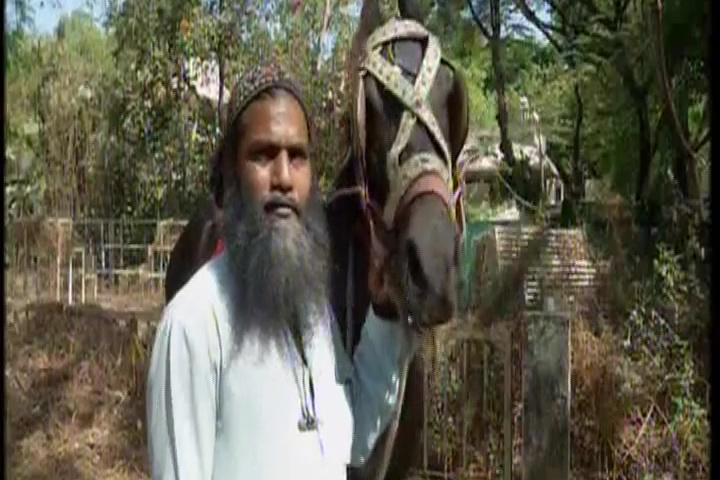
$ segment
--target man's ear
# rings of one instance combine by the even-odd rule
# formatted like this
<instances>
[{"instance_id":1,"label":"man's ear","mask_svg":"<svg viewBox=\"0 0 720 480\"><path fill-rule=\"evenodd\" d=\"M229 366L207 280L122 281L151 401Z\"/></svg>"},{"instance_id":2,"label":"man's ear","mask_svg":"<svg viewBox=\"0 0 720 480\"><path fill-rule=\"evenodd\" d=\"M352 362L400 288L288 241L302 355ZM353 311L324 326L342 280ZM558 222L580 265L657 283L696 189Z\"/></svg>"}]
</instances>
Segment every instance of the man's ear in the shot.
<instances>
[{"instance_id":1,"label":"man's ear","mask_svg":"<svg viewBox=\"0 0 720 480\"><path fill-rule=\"evenodd\" d=\"M216 205L218 208L222 208L224 195L224 190L222 162L223 157L222 146L217 148L210 162L210 190L215 200Z\"/></svg>"}]
</instances>

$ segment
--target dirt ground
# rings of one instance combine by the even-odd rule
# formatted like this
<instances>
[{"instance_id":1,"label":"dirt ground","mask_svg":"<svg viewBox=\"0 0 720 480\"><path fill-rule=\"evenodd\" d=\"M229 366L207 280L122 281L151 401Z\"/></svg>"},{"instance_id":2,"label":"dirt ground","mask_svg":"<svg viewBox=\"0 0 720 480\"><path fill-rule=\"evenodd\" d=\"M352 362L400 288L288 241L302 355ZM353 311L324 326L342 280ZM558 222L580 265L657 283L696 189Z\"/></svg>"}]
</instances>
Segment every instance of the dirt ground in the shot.
<instances>
[{"instance_id":1,"label":"dirt ground","mask_svg":"<svg viewBox=\"0 0 720 480\"><path fill-rule=\"evenodd\" d=\"M6 395L6 429L5 446L7 455L6 472L9 478L43 480L148 479L144 425L144 384L148 347L161 311L158 305L151 307L130 299L116 301L113 308L87 305L70 308L57 303L36 304L23 308L8 308L6 315L6 364L5 373Z\"/></svg>"},{"instance_id":2,"label":"dirt ground","mask_svg":"<svg viewBox=\"0 0 720 480\"><path fill-rule=\"evenodd\" d=\"M161 310L161 301L127 297L102 300L102 305L65 306L56 302L38 303L28 306L6 302L5 349L6 421L5 444L7 477L17 480L148 480L146 450L144 390L149 351ZM637 407L637 396L621 394L623 382L618 369L618 340L613 337L597 336L578 319L573 323L572 374L574 379L571 435L573 448L574 478L596 478L596 466L580 460L598 458L599 445L611 445L616 451L618 472L646 469L645 457L658 461L648 453L634 453L646 442L650 452L667 450L678 441L665 424L647 422L650 415ZM702 467L695 470L705 472L710 455L702 442L702 451L689 458ZM688 436L680 446L682 452L695 448L694 437ZM499 460L500 442L491 449ZM622 478L608 473L601 478ZM632 474L626 478L651 478ZM707 435L707 424L700 431ZM665 471L673 471L669 463Z\"/></svg>"}]
</instances>

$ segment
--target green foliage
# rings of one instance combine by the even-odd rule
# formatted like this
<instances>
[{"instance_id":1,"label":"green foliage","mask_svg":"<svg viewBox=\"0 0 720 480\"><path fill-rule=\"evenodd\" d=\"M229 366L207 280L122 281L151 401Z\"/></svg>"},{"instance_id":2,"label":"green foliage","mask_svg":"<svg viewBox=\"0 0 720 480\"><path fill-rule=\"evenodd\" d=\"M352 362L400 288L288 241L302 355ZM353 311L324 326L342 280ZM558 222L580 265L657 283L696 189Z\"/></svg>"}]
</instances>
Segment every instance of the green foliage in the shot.
<instances>
[{"instance_id":1,"label":"green foliage","mask_svg":"<svg viewBox=\"0 0 720 480\"><path fill-rule=\"evenodd\" d=\"M67 152L59 152L60 138L69 136L70 118L86 118L84 128L92 129L93 144L86 147L92 157L74 162L93 172L102 192L86 209L109 215L128 214L138 216L185 215L206 188L207 164L220 136L216 102L199 98L180 81L183 63L192 59L207 60L222 58L225 84L228 91L243 68L272 52L292 66L313 95L314 111L325 112L327 92L332 92L337 103L345 50L356 18L349 14L351 1L332 2L324 33L325 0L302 1L299 12L291 0L278 0L261 5L235 1L162 0L150 3L135 0L109 3L104 31L94 25L89 15L78 11L62 18L53 37L39 37L30 33L32 10L27 2L15 1L8 5L10 29L6 31L8 104L5 127L10 163L40 162L36 171L51 175L67 162ZM653 2L638 0L612 23L607 20L615 14L610 2L556 2L544 18L565 36L554 34L563 51L520 32L528 27L517 19L516 2L499 1L503 23L503 57L512 139L526 139L528 127L518 122L519 98L526 95L541 117L541 128L557 157L553 159L563 171L570 172L577 104L573 86L580 85L584 105L581 138L582 169L610 179L613 189L632 199L637 190L639 125L632 88L639 85L646 90L647 110L654 149L649 178L653 196L677 179L668 176L679 149L673 142L674 123L661 117L665 98L657 74ZM688 138L696 144L708 130L709 114L704 61L708 50L702 32L707 9L674 0L665 3L663 35L667 68L676 103L683 88L689 101L675 108L688 117ZM428 17L429 25L441 38L447 56L464 71L469 92L472 129L497 130L490 50L463 1L438 2ZM324 178L332 175L339 135L336 116L320 115L320 171ZM81 109L64 94L83 85L98 95ZM475 2L476 11L486 22L489 2ZM388 16L396 10L394 2L384 1L381 8ZM696 167L705 169L709 158L703 152ZM529 8L536 12L548 5L532 1Z\"/></svg>"},{"instance_id":2,"label":"green foliage","mask_svg":"<svg viewBox=\"0 0 720 480\"><path fill-rule=\"evenodd\" d=\"M14 0L6 8L6 113L4 127L8 215L81 215L111 217L187 217L208 187L208 164L221 136L217 99L200 98L183 80L184 65L191 61L221 61L227 91L247 67L273 55L290 67L307 89L317 132L316 167L325 187L341 158L340 110L347 97L342 85L345 55L357 18L350 13L357 2L317 0L290 1L252 2L233 0L129 0L109 2L103 29L81 11L64 16L52 36L32 32L32 3ZM655 0L633 0L625 11L615 9L624 2L590 1L526 2L548 27L552 44L526 34L527 22L518 22L517 1L501 0L502 56L511 140L527 142L532 129L519 119L521 97L527 97L540 118L540 130L547 139L549 155L567 180L580 168L581 180L597 176L608 182L610 191L632 202L638 195L639 176L647 178L646 199L663 208L643 229L660 231L659 247L639 249L653 269L631 268L637 292L623 327L628 341L624 353L663 389L652 394L667 400L671 428L693 445L706 433L699 339L707 329L707 245L697 213L697 198L680 194L683 176L700 178L709 168L709 142L689 156L677 138L676 122L681 124L688 144L698 146L709 131L708 2L664 1L663 30L659 32ZM471 132L485 131L491 139L497 130L497 102L490 47L468 12L467 1L437 1L427 22L441 40L445 55L464 73L469 93ZM539 182L520 161L509 179L518 191L539 195ZM496 212L479 201L467 207L471 219L487 218ZM658 35L663 43L667 81L660 76ZM486 24L490 1L472 4ZM666 114L666 82L677 119ZM395 13L395 2L381 0L385 15ZM575 127L581 111L582 123L576 145ZM579 165L572 164L574 147L579 151ZM650 153L641 153L644 141L650 141ZM639 167L649 158L647 173ZM687 465L698 465L697 455Z\"/></svg>"},{"instance_id":3,"label":"green foliage","mask_svg":"<svg viewBox=\"0 0 720 480\"><path fill-rule=\"evenodd\" d=\"M708 290L687 267L687 251L677 252L661 244L648 281L640 280L636 282L636 299L625 325L624 359L626 371L634 370L640 376L642 384L625 384L625 390L644 397L638 401L645 405L650 398L658 410L666 415L666 438L661 438L648 461L648 473L659 476L669 469L677 471L679 476L698 478L707 473L709 452L707 411L709 394L708 373L707 340L704 332L709 321L709 311L706 307ZM631 382L632 376L625 376Z\"/></svg>"},{"instance_id":4,"label":"green foliage","mask_svg":"<svg viewBox=\"0 0 720 480\"><path fill-rule=\"evenodd\" d=\"M486 129L490 129L495 128L495 121L494 117L495 105L494 95L487 91L487 83L489 79L490 66L489 65L490 59L487 51L479 51L474 56L461 59L458 63L460 68L462 68L468 85L468 94L470 102L470 123L477 128Z\"/></svg>"}]
</instances>

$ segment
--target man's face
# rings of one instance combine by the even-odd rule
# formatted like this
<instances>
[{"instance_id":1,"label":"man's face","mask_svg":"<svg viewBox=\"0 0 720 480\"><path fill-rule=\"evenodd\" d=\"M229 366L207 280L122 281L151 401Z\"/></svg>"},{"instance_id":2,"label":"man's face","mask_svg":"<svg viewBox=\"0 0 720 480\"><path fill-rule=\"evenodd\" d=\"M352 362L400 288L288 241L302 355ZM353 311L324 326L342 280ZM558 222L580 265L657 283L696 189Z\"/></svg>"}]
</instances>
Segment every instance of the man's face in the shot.
<instances>
[{"instance_id":1,"label":"man's face","mask_svg":"<svg viewBox=\"0 0 720 480\"><path fill-rule=\"evenodd\" d=\"M305 211L311 190L312 174L309 158L309 134L304 111L296 99L290 94L282 93L272 97L264 97L252 103L242 116L241 123L242 139L237 154L236 162L237 173L249 190L249 194L257 204L262 205L266 221L280 225L289 222L297 226L298 219Z\"/></svg>"},{"instance_id":2,"label":"man's face","mask_svg":"<svg viewBox=\"0 0 720 480\"><path fill-rule=\"evenodd\" d=\"M268 340L277 340L288 328L304 337L313 321L313 313L328 306L329 239L322 196L312 173L308 155L309 143L307 123L301 106L293 96L281 93L272 97L262 97L253 102L242 115L239 127L239 145L225 193L223 231L226 248L236 283L234 287L239 332L253 331Z\"/></svg>"}]
</instances>

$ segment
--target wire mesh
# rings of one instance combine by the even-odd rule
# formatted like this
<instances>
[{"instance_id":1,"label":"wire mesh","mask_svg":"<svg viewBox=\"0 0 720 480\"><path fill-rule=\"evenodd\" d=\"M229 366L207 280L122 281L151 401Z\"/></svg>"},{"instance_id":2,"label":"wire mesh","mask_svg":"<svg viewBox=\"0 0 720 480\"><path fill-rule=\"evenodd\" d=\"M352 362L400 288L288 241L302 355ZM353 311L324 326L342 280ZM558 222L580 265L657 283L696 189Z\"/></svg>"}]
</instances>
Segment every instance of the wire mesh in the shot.
<instances>
[{"instance_id":1,"label":"wire mesh","mask_svg":"<svg viewBox=\"0 0 720 480\"><path fill-rule=\"evenodd\" d=\"M49 300L71 303L101 302L119 295L137 295L151 299L160 299L165 273L172 248L186 221L173 219L157 220L144 219L138 220L85 218L73 220L65 218L23 218L6 223L6 299L20 303Z\"/></svg>"}]
</instances>

